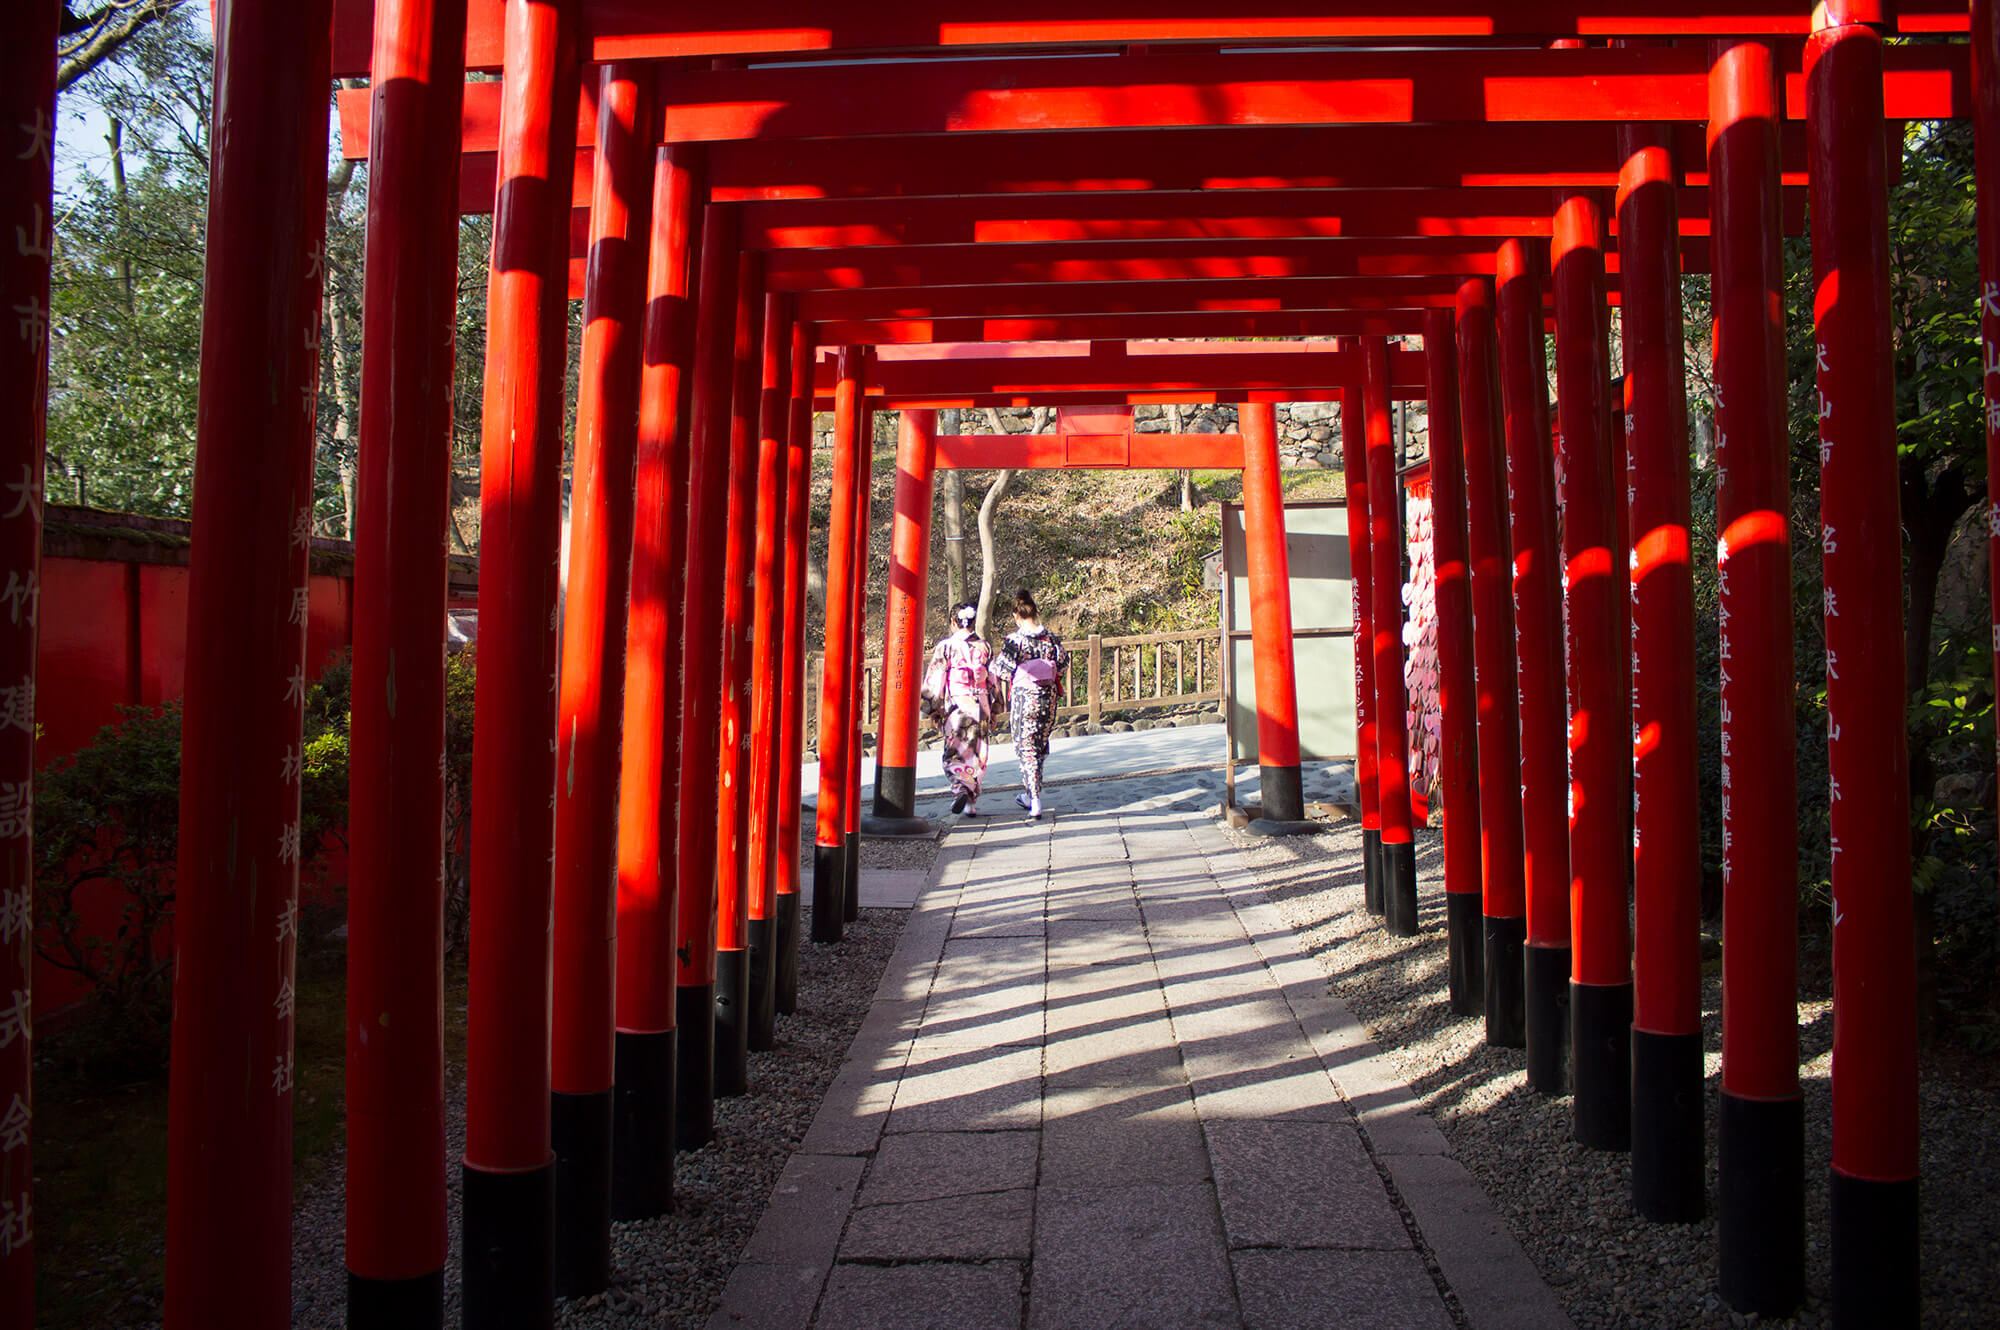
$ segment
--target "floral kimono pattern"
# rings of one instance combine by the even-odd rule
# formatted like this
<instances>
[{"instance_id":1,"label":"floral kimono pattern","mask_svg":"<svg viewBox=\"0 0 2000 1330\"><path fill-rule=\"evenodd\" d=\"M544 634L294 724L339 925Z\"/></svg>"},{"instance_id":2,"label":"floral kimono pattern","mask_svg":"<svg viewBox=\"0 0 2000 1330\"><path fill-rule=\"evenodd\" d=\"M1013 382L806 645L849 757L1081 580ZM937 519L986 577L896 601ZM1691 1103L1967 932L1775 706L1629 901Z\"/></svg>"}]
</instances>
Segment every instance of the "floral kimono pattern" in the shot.
<instances>
[{"instance_id":1,"label":"floral kimono pattern","mask_svg":"<svg viewBox=\"0 0 2000 1330\"><path fill-rule=\"evenodd\" d=\"M1039 801L1043 774L1061 686L1061 676L1070 656L1057 637L1041 625L1009 634L989 670L995 677L1006 681L1010 690L1009 711L1016 758L1029 799Z\"/></svg>"},{"instance_id":2,"label":"floral kimono pattern","mask_svg":"<svg viewBox=\"0 0 2000 1330\"><path fill-rule=\"evenodd\" d=\"M955 799L976 804L989 753L987 730L991 714L988 668L992 654L984 641L970 632L956 632L937 643L930 656L921 691L926 711L936 719L943 737L943 765Z\"/></svg>"}]
</instances>

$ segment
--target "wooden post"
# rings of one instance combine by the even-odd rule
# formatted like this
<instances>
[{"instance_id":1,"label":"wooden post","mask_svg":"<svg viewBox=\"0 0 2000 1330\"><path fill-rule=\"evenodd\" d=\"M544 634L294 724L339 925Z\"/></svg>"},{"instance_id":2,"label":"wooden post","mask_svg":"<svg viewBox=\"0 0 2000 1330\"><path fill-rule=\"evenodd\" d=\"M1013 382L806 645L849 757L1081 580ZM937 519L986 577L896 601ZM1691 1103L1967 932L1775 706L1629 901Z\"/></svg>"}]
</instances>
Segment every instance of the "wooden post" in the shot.
<instances>
[{"instance_id":1,"label":"wooden post","mask_svg":"<svg viewBox=\"0 0 2000 1330\"><path fill-rule=\"evenodd\" d=\"M1094 725L1101 723L1102 705L1100 693L1101 645L1101 635L1093 634L1089 637L1087 675L1087 701L1089 721Z\"/></svg>"},{"instance_id":2,"label":"wooden post","mask_svg":"<svg viewBox=\"0 0 2000 1330\"><path fill-rule=\"evenodd\" d=\"M293 6L225 2L214 14L217 57L196 434L194 545L188 578L186 691L183 724L168 1148L166 1325L181 1330L284 1325L291 1319L294 962L297 942L305 623L323 276L330 4L316 0ZM7 291L28 296L2 326L15 336L4 385L28 388L23 404L34 410L38 375L19 376L13 366L46 350L46 312L9 263ZM39 166L46 139L19 144L19 120L4 123L9 184ZM12 564L29 593L11 602L10 631L33 623L35 565ZM8 73L22 68L15 51L44 31L34 19L10 22ZM40 85L45 58L5 102ZM27 1026L26 993L12 995L11 1019Z\"/></svg>"},{"instance_id":3,"label":"wooden post","mask_svg":"<svg viewBox=\"0 0 2000 1330\"><path fill-rule=\"evenodd\" d=\"M37 618L48 360L47 313L49 298L55 110L55 43L61 7L55 0L32 0L15 8L0 69L0 234L10 234L16 243L0 252L0 307L12 314L15 334L0 345L0 476L21 478L26 490L0 521L0 555L11 587L28 589L0 632L0 676L9 680L8 695L25 705L27 716L0 727L0 777L22 796L20 820L10 820L0 861L0 996L0 1124L0 1203L9 1222L0 1235L0 1323L25 1327L34 1324L32 1106L33 845L34 697L37 663Z\"/></svg>"}]
</instances>

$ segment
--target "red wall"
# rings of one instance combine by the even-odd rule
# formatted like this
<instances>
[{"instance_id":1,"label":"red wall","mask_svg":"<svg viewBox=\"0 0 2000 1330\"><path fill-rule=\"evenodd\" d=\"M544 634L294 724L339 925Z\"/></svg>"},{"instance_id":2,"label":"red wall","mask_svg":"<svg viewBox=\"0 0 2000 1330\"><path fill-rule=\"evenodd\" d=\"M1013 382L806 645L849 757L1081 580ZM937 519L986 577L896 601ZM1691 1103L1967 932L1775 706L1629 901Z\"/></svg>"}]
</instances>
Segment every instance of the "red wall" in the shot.
<instances>
[{"instance_id":1,"label":"red wall","mask_svg":"<svg viewBox=\"0 0 2000 1330\"><path fill-rule=\"evenodd\" d=\"M187 522L51 505L44 512L36 705L38 767L47 767L92 741L102 727L117 722L121 706L154 706L180 698L185 685L189 533ZM307 675L314 680L352 643L352 547L344 541L313 540L307 632ZM311 900L338 901L345 886L348 859L337 840L302 872L302 888ZM38 959L34 976L37 1016L48 1016L88 995L71 975ZM108 935L116 929L121 901L110 884L79 890L78 907L93 928ZM466 559L452 559L450 604L459 609L476 607L476 565Z\"/></svg>"},{"instance_id":2,"label":"red wall","mask_svg":"<svg viewBox=\"0 0 2000 1330\"><path fill-rule=\"evenodd\" d=\"M185 688L187 567L56 556L42 562L36 713L42 732L36 752L38 766L46 766L92 741L101 727L117 722L119 706L153 706L179 698ZM351 640L352 576L322 574L311 577L307 651L308 676L315 679Z\"/></svg>"}]
</instances>

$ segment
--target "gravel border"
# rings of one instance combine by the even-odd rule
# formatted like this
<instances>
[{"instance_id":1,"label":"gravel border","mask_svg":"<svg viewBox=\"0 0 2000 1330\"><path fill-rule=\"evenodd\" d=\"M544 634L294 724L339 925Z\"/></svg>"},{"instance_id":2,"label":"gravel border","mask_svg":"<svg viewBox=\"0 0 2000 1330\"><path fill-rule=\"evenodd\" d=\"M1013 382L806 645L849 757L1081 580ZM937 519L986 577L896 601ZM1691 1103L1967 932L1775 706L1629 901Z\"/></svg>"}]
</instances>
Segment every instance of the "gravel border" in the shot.
<instances>
[{"instance_id":1,"label":"gravel border","mask_svg":"<svg viewBox=\"0 0 2000 1330\"><path fill-rule=\"evenodd\" d=\"M1230 833L1277 908L1434 1117L1458 1159L1473 1173L1579 1328L1776 1324L1815 1327L1829 1323L1826 1161L1830 1150L1831 1004L1802 1000L1799 1015L1806 1120L1807 1306L1795 1321L1766 1322L1729 1311L1716 1292L1714 1138L1720 1070L1720 973L1705 975L1703 999L1708 1099L1710 1217L1697 1225L1661 1225L1640 1221L1630 1209L1626 1156L1582 1149L1571 1141L1571 1099L1542 1096L1526 1089L1522 1051L1486 1047L1481 1019L1454 1017L1447 1003L1441 833L1417 829L1422 935L1413 939L1392 939L1362 907L1358 826L1350 822L1317 836L1273 840ZM2000 1115L1989 1069L1926 1053L1921 1082L1924 1326L1988 1326L2000 1294L2000 1148Z\"/></svg>"},{"instance_id":2,"label":"gravel border","mask_svg":"<svg viewBox=\"0 0 2000 1330\"><path fill-rule=\"evenodd\" d=\"M613 1225L613 1287L601 1295L557 1303L556 1324L569 1329L640 1326L700 1330L717 1304L724 1284L764 1210L785 1160L799 1146L865 1015L909 912L892 909L864 909L836 948L804 942L800 950L799 1011L777 1019L778 1048L750 1055L750 1095L717 1101L715 1142L677 1157L676 1211L657 1220ZM293 1326L298 1330L331 1330L345 1325L346 1276L343 1262L344 1154L333 1155L323 1176L301 1196L294 1210ZM464 1068L447 1066L447 1167L451 1253L446 1265L446 1325L459 1321L458 1261L459 1169L464 1137ZM864 868L928 868L937 853L937 842L863 841ZM811 883L810 849L804 855L802 882Z\"/></svg>"}]
</instances>

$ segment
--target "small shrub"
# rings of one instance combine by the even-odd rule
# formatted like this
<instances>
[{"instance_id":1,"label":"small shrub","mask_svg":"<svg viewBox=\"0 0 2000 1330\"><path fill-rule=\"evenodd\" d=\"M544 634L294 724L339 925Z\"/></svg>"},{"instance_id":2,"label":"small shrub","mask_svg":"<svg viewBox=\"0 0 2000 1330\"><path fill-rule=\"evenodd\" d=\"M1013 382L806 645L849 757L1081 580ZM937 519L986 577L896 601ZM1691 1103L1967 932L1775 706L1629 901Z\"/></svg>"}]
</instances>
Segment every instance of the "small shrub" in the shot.
<instances>
[{"instance_id":1,"label":"small shrub","mask_svg":"<svg viewBox=\"0 0 2000 1330\"><path fill-rule=\"evenodd\" d=\"M172 956L162 936L173 918L180 810L182 707L177 701L153 708L127 708L89 744L37 775L34 824L36 949L44 960L75 975L92 994L80 1020L53 1042L60 1061L74 1074L91 1082L124 1082L156 1074L165 1064L169 1040ZM344 840L347 817L350 664L343 657L306 693L302 790L302 855L310 862L330 839ZM107 936L96 923L107 913L86 904L98 892L114 898L118 923Z\"/></svg>"},{"instance_id":2,"label":"small shrub","mask_svg":"<svg viewBox=\"0 0 2000 1330\"><path fill-rule=\"evenodd\" d=\"M37 776L35 806L36 952L52 965L76 975L94 994L88 1013L64 1041L76 1071L92 1079L128 1080L151 1074L164 1065L171 1000L171 957L160 944L160 932L172 918L174 873L178 850L181 707L177 701L158 708L125 708L120 722L102 729L94 741ZM109 883L118 896L118 923L109 937L87 924L79 897L97 883Z\"/></svg>"}]
</instances>

